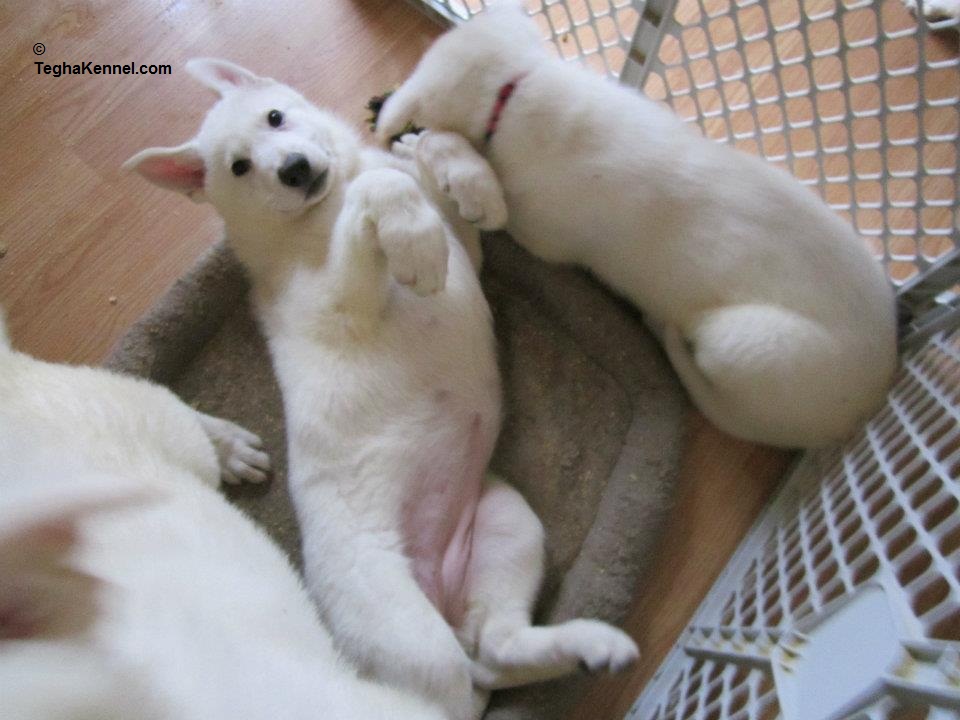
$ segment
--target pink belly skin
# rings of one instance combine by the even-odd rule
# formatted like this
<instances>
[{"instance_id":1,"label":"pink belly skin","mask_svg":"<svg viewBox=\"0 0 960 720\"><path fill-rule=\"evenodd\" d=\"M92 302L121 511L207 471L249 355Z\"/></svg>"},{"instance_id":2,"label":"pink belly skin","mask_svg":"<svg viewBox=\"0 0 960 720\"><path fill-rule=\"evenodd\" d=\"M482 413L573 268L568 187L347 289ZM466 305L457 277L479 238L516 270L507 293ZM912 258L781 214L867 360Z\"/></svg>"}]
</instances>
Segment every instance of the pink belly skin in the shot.
<instances>
[{"instance_id":1,"label":"pink belly skin","mask_svg":"<svg viewBox=\"0 0 960 720\"><path fill-rule=\"evenodd\" d=\"M460 625L466 608L465 579L472 548L474 525L484 474L492 451L494 433L478 412L454 425L419 455L414 482L403 505L402 530L416 580L429 599L454 628Z\"/></svg>"}]
</instances>

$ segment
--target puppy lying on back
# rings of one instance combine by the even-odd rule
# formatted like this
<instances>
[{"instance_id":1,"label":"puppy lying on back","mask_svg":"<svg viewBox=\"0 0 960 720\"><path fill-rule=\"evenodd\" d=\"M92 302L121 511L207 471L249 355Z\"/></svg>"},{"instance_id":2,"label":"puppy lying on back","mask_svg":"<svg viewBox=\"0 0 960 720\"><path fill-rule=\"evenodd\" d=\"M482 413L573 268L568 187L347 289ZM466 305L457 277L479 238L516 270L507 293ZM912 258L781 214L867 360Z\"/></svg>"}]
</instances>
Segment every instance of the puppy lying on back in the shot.
<instances>
[{"instance_id":1,"label":"puppy lying on back","mask_svg":"<svg viewBox=\"0 0 960 720\"><path fill-rule=\"evenodd\" d=\"M785 173L755 158L694 135L679 119L634 91L602 80L578 66L548 56L533 22L515 7L491 10L437 39L408 80L387 101L380 114L377 133L386 139L410 122L444 132L452 152L468 142L484 154L501 181L509 211L508 231L520 244L545 260L583 265L642 309L695 403L717 426L738 437L780 446L812 448L842 440L881 404L896 364L894 302L882 270L850 227L809 191Z\"/></svg>"},{"instance_id":2,"label":"puppy lying on back","mask_svg":"<svg viewBox=\"0 0 960 720\"><path fill-rule=\"evenodd\" d=\"M443 716L427 702L363 680L338 656L301 583L285 556L256 526L216 491L220 479L262 481L268 462L255 436L228 422L197 413L163 388L101 370L43 363L9 349L0 326L0 715L5 720L318 720L329 718L360 720L440 720Z\"/></svg>"},{"instance_id":3,"label":"puppy lying on back","mask_svg":"<svg viewBox=\"0 0 960 720\"><path fill-rule=\"evenodd\" d=\"M210 201L225 220L227 239L252 276L254 305L267 339L282 393L287 427L290 491L300 520L306 581L341 649L367 674L439 701L451 720L480 717L490 690L556 677L583 667L593 670L620 669L636 657L636 645L619 630L593 620L574 620L557 626L531 627L531 612L544 569L543 527L517 491L486 472L501 421L500 388L490 313L467 249L479 250L477 232L465 220L496 228L505 221L502 195L490 168L471 150L454 156L428 138L398 145L403 158L362 146L350 128L285 86L223 61L193 60L187 69L221 95L195 138L178 147L144 150L127 163L154 182Z\"/></svg>"}]
</instances>

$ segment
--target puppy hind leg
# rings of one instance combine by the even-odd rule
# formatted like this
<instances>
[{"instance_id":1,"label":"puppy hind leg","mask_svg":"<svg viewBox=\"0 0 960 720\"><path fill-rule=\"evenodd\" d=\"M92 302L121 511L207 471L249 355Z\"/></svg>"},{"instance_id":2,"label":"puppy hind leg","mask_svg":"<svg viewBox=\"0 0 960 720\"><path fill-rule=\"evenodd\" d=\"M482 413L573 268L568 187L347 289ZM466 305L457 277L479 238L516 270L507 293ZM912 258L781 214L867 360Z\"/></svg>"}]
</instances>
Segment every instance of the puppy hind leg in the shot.
<instances>
[{"instance_id":1,"label":"puppy hind leg","mask_svg":"<svg viewBox=\"0 0 960 720\"><path fill-rule=\"evenodd\" d=\"M850 376L849 366L842 347L816 322L780 307L761 305L736 305L705 312L683 333L675 326L668 326L664 333L664 348L673 366L696 405L717 427L739 438L785 447L816 447L838 440L851 431L861 409L857 398L846 395L860 383L859 378Z\"/></svg>"},{"instance_id":2,"label":"puppy hind leg","mask_svg":"<svg viewBox=\"0 0 960 720\"><path fill-rule=\"evenodd\" d=\"M461 632L461 640L472 649L475 658L474 679L479 686L491 689L510 687L557 678L584 668L590 671L620 670L638 657L636 647L632 640L619 630L599 621L580 619L552 626L531 627L532 608L542 580L544 553L542 524L519 493L501 480L492 477L487 480L477 513L473 552L468 573L469 592L467 617Z\"/></svg>"},{"instance_id":3,"label":"puppy hind leg","mask_svg":"<svg viewBox=\"0 0 960 720\"><path fill-rule=\"evenodd\" d=\"M533 606L542 581L544 561L544 538L542 524L517 491L495 476L489 474L484 483L475 519L473 544L467 571L467 611L458 632L458 637L470 655L478 661L475 679L480 686L496 686L490 679L499 672L502 647L516 631L530 625Z\"/></svg>"},{"instance_id":4,"label":"puppy hind leg","mask_svg":"<svg viewBox=\"0 0 960 720\"><path fill-rule=\"evenodd\" d=\"M386 547L355 543L357 519L350 517L341 527L326 526L325 532L333 531L337 535L328 535L322 547L313 543L309 522L304 527L304 569L309 589L320 605L324 621L331 629L340 650L366 676L416 694L442 706L450 720L472 720L474 716L474 691L468 659L449 625L428 599L412 574L409 560L402 552Z\"/></svg>"}]
</instances>

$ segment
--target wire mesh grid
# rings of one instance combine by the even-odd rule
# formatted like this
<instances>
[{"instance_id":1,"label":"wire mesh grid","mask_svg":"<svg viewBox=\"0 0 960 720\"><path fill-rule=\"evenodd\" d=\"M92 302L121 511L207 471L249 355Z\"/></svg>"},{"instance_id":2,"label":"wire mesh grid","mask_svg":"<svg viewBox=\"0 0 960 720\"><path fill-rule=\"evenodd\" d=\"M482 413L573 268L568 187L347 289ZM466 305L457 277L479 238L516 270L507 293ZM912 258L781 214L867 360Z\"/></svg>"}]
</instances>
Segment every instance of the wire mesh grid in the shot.
<instances>
[{"instance_id":1,"label":"wire mesh grid","mask_svg":"<svg viewBox=\"0 0 960 720\"><path fill-rule=\"evenodd\" d=\"M913 16L899 0L773 0L678 0L671 15L665 18L659 46L647 62L643 88L648 96L665 102L685 121L697 123L705 135L759 155L790 170L801 182L817 189L826 202L852 222L877 257L886 264L892 282L902 284L958 246L958 192L956 180L960 89L960 52L955 31L938 32Z\"/></svg>"},{"instance_id":2,"label":"wire mesh grid","mask_svg":"<svg viewBox=\"0 0 960 720\"><path fill-rule=\"evenodd\" d=\"M783 492L742 546L662 670L627 717L633 720L770 720L784 716L774 680L771 655L790 633L866 587L878 583L902 602L899 633L904 649L903 673L894 668L888 685L865 697L844 716L885 719L957 717L960 712L957 654L960 649L960 404L960 330L939 334L922 350L906 360L885 407L853 440L836 452L806 456Z\"/></svg>"},{"instance_id":3,"label":"wire mesh grid","mask_svg":"<svg viewBox=\"0 0 960 720\"><path fill-rule=\"evenodd\" d=\"M523 0L528 13L537 22L548 48L561 58L579 61L600 74L619 77L627 62L629 51L639 25L641 3L631 0ZM469 19L485 10L487 6L486 0L422 0L423 4L447 22L457 22Z\"/></svg>"}]
</instances>

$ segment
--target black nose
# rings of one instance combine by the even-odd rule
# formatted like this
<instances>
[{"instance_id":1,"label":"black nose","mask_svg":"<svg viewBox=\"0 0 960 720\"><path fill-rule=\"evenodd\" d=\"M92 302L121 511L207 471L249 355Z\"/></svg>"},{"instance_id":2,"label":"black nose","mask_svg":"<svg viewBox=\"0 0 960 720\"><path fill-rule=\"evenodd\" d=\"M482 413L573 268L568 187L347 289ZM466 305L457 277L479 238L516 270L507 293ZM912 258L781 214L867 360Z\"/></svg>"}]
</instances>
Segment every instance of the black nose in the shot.
<instances>
[{"instance_id":1,"label":"black nose","mask_svg":"<svg viewBox=\"0 0 960 720\"><path fill-rule=\"evenodd\" d=\"M278 176L282 184L291 187L304 187L310 182L312 171L310 164L305 156L297 153L287 155L278 171Z\"/></svg>"}]
</instances>

